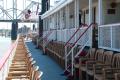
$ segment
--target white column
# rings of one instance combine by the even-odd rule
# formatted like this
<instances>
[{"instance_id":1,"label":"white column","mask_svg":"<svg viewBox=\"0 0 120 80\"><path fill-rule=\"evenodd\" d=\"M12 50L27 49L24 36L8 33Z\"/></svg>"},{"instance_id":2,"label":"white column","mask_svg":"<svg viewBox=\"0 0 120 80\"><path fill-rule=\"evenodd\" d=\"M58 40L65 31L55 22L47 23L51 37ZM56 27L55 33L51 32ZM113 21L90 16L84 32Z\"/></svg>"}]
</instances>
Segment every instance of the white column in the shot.
<instances>
[{"instance_id":1,"label":"white column","mask_svg":"<svg viewBox=\"0 0 120 80\"><path fill-rule=\"evenodd\" d=\"M79 27L79 12L80 8L79 5L80 7L80 2L79 1L81 0L77 0L76 3L76 10L77 8L76 13L77 11L76 16L77 21L76 22L76 26Z\"/></svg>"},{"instance_id":2,"label":"white column","mask_svg":"<svg viewBox=\"0 0 120 80\"><path fill-rule=\"evenodd\" d=\"M98 19L99 17L98 21L99 19L98 25L102 25L103 23L103 10L102 12L103 8L102 5L103 7L103 0L98 0L98 16L99 14ZM101 46L100 42L100 38L99 28L99 26L98 29L98 48L100 44Z\"/></svg>"},{"instance_id":3,"label":"white column","mask_svg":"<svg viewBox=\"0 0 120 80\"><path fill-rule=\"evenodd\" d=\"M69 8L69 4L68 4L65 9L66 13L66 28L69 28L69 24L70 20L69 21L70 17L69 19L70 13Z\"/></svg>"},{"instance_id":4,"label":"white column","mask_svg":"<svg viewBox=\"0 0 120 80\"><path fill-rule=\"evenodd\" d=\"M60 41L62 41L62 35L61 37L62 33L62 11L60 9Z\"/></svg>"},{"instance_id":5,"label":"white column","mask_svg":"<svg viewBox=\"0 0 120 80\"><path fill-rule=\"evenodd\" d=\"M98 6L99 14L98 12L99 16L99 21L98 25L102 25L102 21L103 19L102 16L103 18L102 12L102 8L103 4L102 6L103 0L98 0Z\"/></svg>"},{"instance_id":6,"label":"white column","mask_svg":"<svg viewBox=\"0 0 120 80\"><path fill-rule=\"evenodd\" d=\"M66 13L65 16L66 14L66 29L65 36L66 34L65 41L66 43L68 38L66 37L70 35L68 34L67 33L67 29L69 29L70 25L70 18L68 17L70 17L69 4L68 4L65 9Z\"/></svg>"},{"instance_id":7,"label":"white column","mask_svg":"<svg viewBox=\"0 0 120 80\"><path fill-rule=\"evenodd\" d=\"M45 19L43 19L43 32L45 29Z\"/></svg>"},{"instance_id":8,"label":"white column","mask_svg":"<svg viewBox=\"0 0 120 80\"><path fill-rule=\"evenodd\" d=\"M75 0L74 2L74 6L75 14L74 12L75 18L75 28L77 29L79 26L79 8L80 4L79 6L79 0ZM77 36L75 34L75 42L77 40Z\"/></svg>"},{"instance_id":9,"label":"white column","mask_svg":"<svg viewBox=\"0 0 120 80\"><path fill-rule=\"evenodd\" d=\"M93 19L92 18L92 0L89 0L89 26L91 24ZM89 41L91 48L92 46L92 27L90 27L89 34L90 32Z\"/></svg>"},{"instance_id":10,"label":"white column","mask_svg":"<svg viewBox=\"0 0 120 80\"><path fill-rule=\"evenodd\" d=\"M92 22L92 0L89 0L89 26Z\"/></svg>"},{"instance_id":11,"label":"white column","mask_svg":"<svg viewBox=\"0 0 120 80\"><path fill-rule=\"evenodd\" d=\"M75 16L75 28L79 27L79 8L80 4L79 6L79 0L75 0L74 2L74 6L75 14L74 12Z\"/></svg>"}]
</instances>

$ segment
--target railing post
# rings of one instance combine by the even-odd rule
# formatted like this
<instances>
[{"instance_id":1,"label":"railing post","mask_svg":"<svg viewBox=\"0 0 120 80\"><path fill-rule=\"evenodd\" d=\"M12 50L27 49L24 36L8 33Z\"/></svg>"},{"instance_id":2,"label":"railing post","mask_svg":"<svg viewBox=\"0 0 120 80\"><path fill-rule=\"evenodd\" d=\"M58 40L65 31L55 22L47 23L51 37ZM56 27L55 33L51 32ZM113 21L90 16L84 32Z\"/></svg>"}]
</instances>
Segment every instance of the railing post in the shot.
<instances>
[{"instance_id":1,"label":"railing post","mask_svg":"<svg viewBox=\"0 0 120 80\"><path fill-rule=\"evenodd\" d=\"M113 48L113 30L111 25L110 27L110 31L111 35L110 33L111 37L111 48Z\"/></svg>"},{"instance_id":2,"label":"railing post","mask_svg":"<svg viewBox=\"0 0 120 80\"><path fill-rule=\"evenodd\" d=\"M93 14L92 16L92 1L94 0L89 0L89 25L93 26L91 24L93 19L92 18ZM92 48L92 27L90 27L90 37L89 35L90 41L90 45Z\"/></svg>"},{"instance_id":3,"label":"railing post","mask_svg":"<svg viewBox=\"0 0 120 80\"><path fill-rule=\"evenodd\" d=\"M65 47L65 68L67 71L67 44Z\"/></svg>"},{"instance_id":4,"label":"railing post","mask_svg":"<svg viewBox=\"0 0 120 80\"><path fill-rule=\"evenodd\" d=\"M76 30L79 26L79 9L80 11L79 6L79 0L74 0L74 8L75 12L74 10L75 18L75 28ZM75 42L77 38L76 34L75 33Z\"/></svg>"},{"instance_id":5,"label":"railing post","mask_svg":"<svg viewBox=\"0 0 120 80\"><path fill-rule=\"evenodd\" d=\"M72 48L72 56L71 54L72 59L71 61L72 67L71 69L72 73L72 77L74 73L73 74L74 64L74 60L73 49L75 48Z\"/></svg>"},{"instance_id":6,"label":"railing post","mask_svg":"<svg viewBox=\"0 0 120 80\"><path fill-rule=\"evenodd\" d=\"M98 17L99 21L98 25L102 25L103 21L103 0L98 0L98 6L99 14L98 12L99 17L98 15L99 19Z\"/></svg>"},{"instance_id":7,"label":"railing post","mask_svg":"<svg viewBox=\"0 0 120 80\"><path fill-rule=\"evenodd\" d=\"M45 55L45 42L43 38L43 51Z\"/></svg>"}]
</instances>

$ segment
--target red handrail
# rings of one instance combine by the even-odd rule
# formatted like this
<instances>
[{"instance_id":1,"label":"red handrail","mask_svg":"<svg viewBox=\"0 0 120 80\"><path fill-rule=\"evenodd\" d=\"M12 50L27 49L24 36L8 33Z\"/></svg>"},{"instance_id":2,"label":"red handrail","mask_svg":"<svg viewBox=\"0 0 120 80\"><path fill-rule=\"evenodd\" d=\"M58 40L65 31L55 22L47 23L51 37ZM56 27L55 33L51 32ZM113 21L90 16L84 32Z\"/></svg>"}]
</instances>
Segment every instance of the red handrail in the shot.
<instances>
[{"instance_id":1,"label":"red handrail","mask_svg":"<svg viewBox=\"0 0 120 80\"><path fill-rule=\"evenodd\" d=\"M17 44L17 41L13 43L10 47L10 48L5 54L0 61L0 72L1 70L10 56L11 55L13 50Z\"/></svg>"},{"instance_id":2,"label":"red handrail","mask_svg":"<svg viewBox=\"0 0 120 80\"><path fill-rule=\"evenodd\" d=\"M91 23L87 28L79 37L72 46L71 48L73 48L78 41L86 32L92 25L95 25L95 23Z\"/></svg>"},{"instance_id":3,"label":"red handrail","mask_svg":"<svg viewBox=\"0 0 120 80\"><path fill-rule=\"evenodd\" d=\"M68 44L75 35L79 30L81 27L82 26L89 26L86 24L81 24L80 26L69 39L66 43L65 46L69 45Z\"/></svg>"}]
</instances>

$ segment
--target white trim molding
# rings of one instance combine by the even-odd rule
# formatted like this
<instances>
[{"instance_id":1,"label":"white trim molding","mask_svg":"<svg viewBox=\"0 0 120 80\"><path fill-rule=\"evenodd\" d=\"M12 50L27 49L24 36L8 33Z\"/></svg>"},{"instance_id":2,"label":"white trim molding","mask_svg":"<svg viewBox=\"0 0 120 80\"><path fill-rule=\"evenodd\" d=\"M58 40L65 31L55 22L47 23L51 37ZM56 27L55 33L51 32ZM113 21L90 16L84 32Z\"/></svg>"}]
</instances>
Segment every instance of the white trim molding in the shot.
<instances>
[{"instance_id":1,"label":"white trim molding","mask_svg":"<svg viewBox=\"0 0 120 80\"><path fill-rule=\"evenodd\" d=\"M41 16L42 20L43 19L53 14L61 9L66 6L68 5L66 4L69 4L73 1L75 0L66 0L68 1L64 0L62 1L52 8L46 12L42 15Z\"/></svg>"}]
</instances>

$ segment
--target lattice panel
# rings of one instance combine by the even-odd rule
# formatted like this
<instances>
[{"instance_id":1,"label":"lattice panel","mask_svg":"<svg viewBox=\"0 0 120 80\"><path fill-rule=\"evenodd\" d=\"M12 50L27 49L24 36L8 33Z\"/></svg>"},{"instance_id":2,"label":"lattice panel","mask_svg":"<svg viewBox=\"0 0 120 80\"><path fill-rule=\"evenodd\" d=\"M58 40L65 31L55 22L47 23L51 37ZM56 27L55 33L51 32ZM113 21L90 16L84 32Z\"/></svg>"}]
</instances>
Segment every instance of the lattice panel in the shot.
<instances>
[{"instance_id":1,"label":"lattice panel","mask_svg":"<svg viewBox=\"0 0 120 80\"><path fill-rule=\"evenodd\" d=\"M47 38L50 40L56 40L56 30L53 30L49 37Z\"/></svg>"},{"instance_id":2,"label":"lattice panel","mask_svg":"<svg viewBox=\"0 0 120 80\"><path fill-rule=\"evenodd\" d=\"M99 46L105 47L109 47L110 49L111 45L111 32L110 27L99 27Z\"/></svg>"},{"instance_id":3,"label":"lattice panel","mask_svg":"<svg viewBox=\"0 0 120 80\"><path fill-rule=\"evenodd\" d=\"M73 35L76 30L76 28L70 28L72 29L67 29L66 32L66 36L67 38L66 37L67 41L68 41L72 35ZM71 39L70 43L74 43L75 41L75 36Z\"/></svg>"},{"instance_id":4,"label":"lattice panel","mask_svg":"<svg viewBox=\"0 0 120 80\"><path fill-rule=\"evenodd\" d=\"M113 42L112 48L114 48L120 50L120 25L118 26L116 26L112 27L112 44Z\"/></svg>"},{"instance_id":5,"label":"lattice panel","mask_svg":"<svg viewBox=\"0 0 120 80\"><path fill-rule=\"evenodd\" d=\"M61 30L57 30L57 41L61 41Z\"/></svg>"},{"instance_id":6,"label":"lattice panel","mask_svg":"<svg viewBox=\"0 0 120 80\"><path fill-rule=\"evenodd\" d=\"M78 34L77 34L77 40L79 38L79 36L84 33L84 35L80 39L78 42L79 45L84 45L88 41L88 43L87 46L90 46L90 34L92 34L90 33L90 29L89 30L87 30L87 32L85 32L85 33L84 32L86 30L87 27L83 28L80 29L80 31L78 32ZM88 41L89 40L89 41Z\"/></svg>"}]
</instances>

